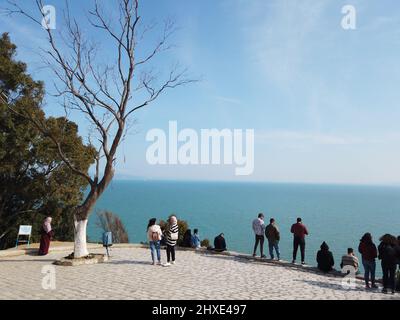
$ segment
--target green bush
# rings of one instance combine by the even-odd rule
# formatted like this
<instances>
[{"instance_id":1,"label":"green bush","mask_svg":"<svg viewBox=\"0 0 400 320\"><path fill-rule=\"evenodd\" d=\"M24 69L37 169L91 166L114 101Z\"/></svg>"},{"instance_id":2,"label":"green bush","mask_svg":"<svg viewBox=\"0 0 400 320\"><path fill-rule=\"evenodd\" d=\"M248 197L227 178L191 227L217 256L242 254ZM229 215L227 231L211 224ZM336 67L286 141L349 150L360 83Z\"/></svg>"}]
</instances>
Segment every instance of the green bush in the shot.
<instances>
[{"instance_id":1,"label":"green bush","mask_svg":"<svg viewBox=\"0 0 400 320\"><path fill-rule=\"evenodd\" d=\"M119 216L107 210L101 211L96 211L98 220L96 224L105 232L112 232L112 237L113 243L129 243L129 237L125 227L122 221Z\"/></svg>"},{"instance_id":2,"label":"green bush","mask_svg":"<svg viewBox=\"0 0 400 320\"><path fill-rule=\"evenodd\" d=\"M210 243L209 239L203 239L200 244L201 244L201 247L206 247L206 248L210 247Z\"/></svg>"}]
</instances>

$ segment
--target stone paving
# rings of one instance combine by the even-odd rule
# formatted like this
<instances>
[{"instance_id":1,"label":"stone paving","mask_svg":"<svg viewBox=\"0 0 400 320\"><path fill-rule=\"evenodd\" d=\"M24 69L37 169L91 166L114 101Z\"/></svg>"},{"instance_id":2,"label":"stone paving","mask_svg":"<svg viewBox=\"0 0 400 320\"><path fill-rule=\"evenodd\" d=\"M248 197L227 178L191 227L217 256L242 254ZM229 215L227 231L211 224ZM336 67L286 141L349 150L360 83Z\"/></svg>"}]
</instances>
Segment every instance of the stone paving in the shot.
<instances>
[{"instance_id":1,"label":"stone paving","mask_svg":"<svg viewBox=\"0 0 400 320\"><path fill-rule=\"evenodd\" d=\"M112 258L109 262L101 264L70 267L51 265L54 260L65 256L67 252L55 251L44 257L26 255L0 258L0 299L184 299L188 300L201 299L324 299L400 299L400 294L386 296L378 291L367 291L363 288L362 282L358 281L355 289L346 289L341 286L342 278L314 273L301 268L292 268L274 264L264 263L236 257L187 251L177 251L177 264L170 267L154 266L150 263L150 251L143 248L114 248L111 253ZM49 287L48 277L45 273L47 266L55 272L55 289L43 289L42 283ZM93 249L90 251L104 253L103 249ZM165 261L165 249L161 256Z\"/></svg>"}]
</instances>

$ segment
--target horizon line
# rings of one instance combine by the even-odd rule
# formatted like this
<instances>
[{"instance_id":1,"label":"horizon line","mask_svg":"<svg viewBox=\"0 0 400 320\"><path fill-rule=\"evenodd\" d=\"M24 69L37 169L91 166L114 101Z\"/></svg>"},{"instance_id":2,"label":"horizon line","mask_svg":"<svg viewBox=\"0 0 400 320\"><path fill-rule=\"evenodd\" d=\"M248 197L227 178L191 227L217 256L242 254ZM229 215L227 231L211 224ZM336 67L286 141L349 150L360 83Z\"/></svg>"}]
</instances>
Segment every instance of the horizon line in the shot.
<instances>
[{"instance_id":1,"label":"horizon line","mask_svg":"<svg viewBox=\"0 0 400 320\"><path fill-rule=\"evenodd\" d=\"M370 183L332 182L312 182L290 181L267 181L253 180L245 181L223 180L216 180L194 179L183 179L161 178L132 177L128 178L115 178L111 181L130 181L153 182L187 182L210 183L229 183L268 184L277 184L310 185L349 186L382 187L400 187L400 182L392 183Z\"/></svg>"}]
</instances>

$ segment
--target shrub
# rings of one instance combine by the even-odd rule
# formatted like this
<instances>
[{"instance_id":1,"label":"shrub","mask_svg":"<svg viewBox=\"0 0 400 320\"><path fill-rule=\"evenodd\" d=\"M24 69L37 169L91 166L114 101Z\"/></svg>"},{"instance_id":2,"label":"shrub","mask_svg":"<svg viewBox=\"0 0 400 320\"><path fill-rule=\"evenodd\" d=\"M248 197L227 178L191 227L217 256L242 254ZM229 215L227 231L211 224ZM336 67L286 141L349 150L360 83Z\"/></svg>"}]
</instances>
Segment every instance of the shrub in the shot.
<instances>
[{"instance_id":1,"label":"shrub","mask_svg":"<svg viewBox=\"0 0 400 320\"><path fill-rule=\"evenodd\" d=\"M210 247L210 243L209 239L203 239L200 244L201 244L201 247L206 247L206 248Z\"/></svg>"},{"instance_id":2,"label":"shrub","mask_svg":"<svg viewBox=\"0 0 400 320\"><path fill-rule=\"evenodd\" d=\"M129 243L129 238L127 232L123 223L119 217L115 214L109 211L97 211L97 215L98 219L97 225L105 232L112 232L113 243Z\"/></svg>"}]
</instances>

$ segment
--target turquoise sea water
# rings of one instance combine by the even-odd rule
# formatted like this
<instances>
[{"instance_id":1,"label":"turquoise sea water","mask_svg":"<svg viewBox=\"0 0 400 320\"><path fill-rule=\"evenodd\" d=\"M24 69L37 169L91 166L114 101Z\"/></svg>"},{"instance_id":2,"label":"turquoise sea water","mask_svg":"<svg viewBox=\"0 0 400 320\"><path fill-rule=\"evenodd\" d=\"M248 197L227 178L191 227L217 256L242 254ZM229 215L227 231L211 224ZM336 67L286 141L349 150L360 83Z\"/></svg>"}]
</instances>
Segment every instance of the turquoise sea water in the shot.
<instances>
[{"instance_id":1,"label":"turquoise sea water","mask_svg":"<svg viewBox=\"0 0 400 320\"><path fill-rule=\"evenodd\" d=\"M275 217L281 232L280 246L283 260L291 260L292 244L292 237L289 231L292 224L299 215L310 231L306 246L306 261L314 266L316 253L322 241L326 241L334 254L336 268L339 264L341 257L350 246L357 250L360 237L366 232L372 232L375 242L384 233L400 234L400 187L324 185L255 183L195 182L150 181L114 181L99 201L96 208L109 210L119 215L127 228L131 242L146 241L146 228L148 220L153 217L164 219L171 213L175 213L180 219L187 220L191 229L198 228L202 239L207 238L212 241L217 234L224 232L229 250L251 253L254 242L251 224L259 212L263 212L267 220L271 217ZM89 222L89 239L98 241L102 234L95 224L96 217L94 213Z\"/></svg>"}]
</instances>

